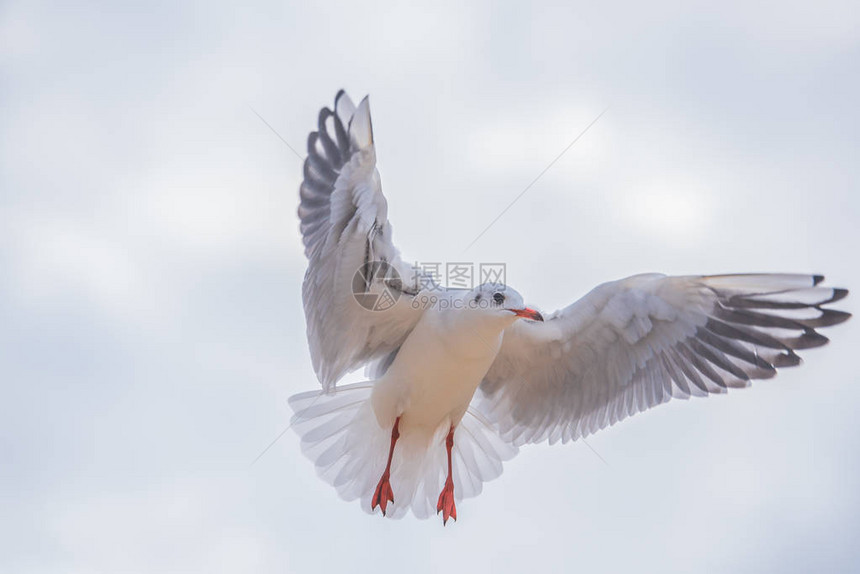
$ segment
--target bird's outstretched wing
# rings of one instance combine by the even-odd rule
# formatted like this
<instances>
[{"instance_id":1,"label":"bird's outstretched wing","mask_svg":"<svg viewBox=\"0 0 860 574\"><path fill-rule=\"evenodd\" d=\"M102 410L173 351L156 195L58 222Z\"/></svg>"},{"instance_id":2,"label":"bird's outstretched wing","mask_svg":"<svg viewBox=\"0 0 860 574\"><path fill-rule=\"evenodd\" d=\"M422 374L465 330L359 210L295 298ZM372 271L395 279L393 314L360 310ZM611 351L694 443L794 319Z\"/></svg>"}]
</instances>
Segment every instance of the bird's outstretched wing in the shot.
<instances>
[{"instance_id":1,"label":"bird's outstretched wing","mask_svg":"<svg viewBox=\"0 0 860 574\"><path fill-rule=\"evenodd\" d=\"M309 342L314 368L324 389L331 389L344 374L370 361L388 355L400 345L419 319L419 312L409 306L410 296L417 292L420 280L402 260L392 241L392 229L387 219L387 203L382 193L374 146L368 98L364 98L356 108L344 91L340 91L335 98L334 111L324 107L319 114L318 129L308 136L308 156L304 165L304 179L300 189L300 227L309 264L303 285L303 297Z\"/></svg>"},{"instance_id":2,"label":"bird's outstretched wing","mask_svg":"<svg viewBox=\"0 0 860 574\"><path fill-rule=\"evenodd\" d=\"M497 426L503 437L516 444L576 440L670 399L726 392L728 388L749 386L750 380L774 377L777 368L799 365L801 359L794 351L819 346L829 341L815 329L844 322L850 314L823 307L846 296L847 290L819 286L822 276L777 274L669 277L650 273L600 285L582 299L548 317L544 323L520 321L505 332L501 350L482 383L479 409Z\"/></svg>"}]
</instances>

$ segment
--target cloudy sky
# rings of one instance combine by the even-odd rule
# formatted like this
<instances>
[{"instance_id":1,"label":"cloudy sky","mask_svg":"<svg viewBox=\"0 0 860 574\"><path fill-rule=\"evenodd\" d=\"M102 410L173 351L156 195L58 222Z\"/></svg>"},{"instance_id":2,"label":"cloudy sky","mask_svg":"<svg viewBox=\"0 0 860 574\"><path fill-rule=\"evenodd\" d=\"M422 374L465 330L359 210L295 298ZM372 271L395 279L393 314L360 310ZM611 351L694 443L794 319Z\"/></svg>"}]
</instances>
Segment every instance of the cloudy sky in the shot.
<instances>
[{"instance_id":1,"label":"cloudy sky","mask_svg":"<svg viewBox=\"0 0 860 574\"><path fill-rule=\"evenodd\" d=\"M729 396L674 402L602 432L588 441L606 463L582 443L524 448L481 496L459 505L460 522L383 520L339 499L300 454L295 436L288 432L255 465L250 463L288 424L287 396L317 387L306 344L299 286L305 267L295 214L302 161L254 114L255 110L301 155L318 110L343 86L357 99L370 92L380 167L398 245L415 261L505 261L509 282L544 311L565 305L598 283L639 272L698 273L789 271L825 273L831 284L860 289L860 152L860 13L853 2L689 3L429 3L411 6L375 3L260 3L240 9L218 2L55 6L33 1L5 0L0 7L0 537L0 571L27 573L171 572L351 572L522 571L752 572L857 571L860 527L860 380L854 360L860 344L860 323L833 328L831 346L806 353L804 366ZM606 107L608 112L467 252L466 245ZM851 297L840 308L858 311Z\"/></svg>"}]
</instances>

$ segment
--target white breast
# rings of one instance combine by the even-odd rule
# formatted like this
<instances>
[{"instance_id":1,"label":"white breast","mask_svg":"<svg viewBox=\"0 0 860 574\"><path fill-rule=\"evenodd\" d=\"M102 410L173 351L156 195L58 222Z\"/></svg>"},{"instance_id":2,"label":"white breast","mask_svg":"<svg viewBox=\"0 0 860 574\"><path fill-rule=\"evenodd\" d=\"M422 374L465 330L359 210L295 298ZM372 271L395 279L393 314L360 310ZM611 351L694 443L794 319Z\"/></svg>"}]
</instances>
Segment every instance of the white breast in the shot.
<instances>
[{"instance_id":1,"label":"white breast","mask_svg":"<svg viewBox=\"0 0 860 574\"><path fill-rule=\"evenodd\" d=\"M466 411L475 391L498 353L505 325L472 312L456 310L439 310L434 308L427 310L400 350L388 371L374 386L372 404L379 423L384 428L391 428L396 417L400 417L400 433L421 433L431 437L438 431L459 423Z\"/></svg>"}]
</instances>

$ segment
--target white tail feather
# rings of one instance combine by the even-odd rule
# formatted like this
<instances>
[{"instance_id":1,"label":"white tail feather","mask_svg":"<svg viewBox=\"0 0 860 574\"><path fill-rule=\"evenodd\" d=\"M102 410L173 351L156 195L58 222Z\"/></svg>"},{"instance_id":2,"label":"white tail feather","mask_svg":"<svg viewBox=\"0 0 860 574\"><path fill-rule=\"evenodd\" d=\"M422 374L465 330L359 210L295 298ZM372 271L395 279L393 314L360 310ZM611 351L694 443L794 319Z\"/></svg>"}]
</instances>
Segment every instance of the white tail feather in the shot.
<instances>
[{"instance_id":1,"label":"white tail feather","mask_svg":"<svg viewBox=\"0 0 860 574\"><path fill-rule=\"evenodd\" d=\"M339 495L346 500L360 499L362 508L371 513L372 496L386 465L391 430L379 426L370 401L374 383L366 382L339 387L333 392L314 391L294 395L289 402L295 413L292 419L292 428L299 434L303 453L313 461L321 478L336 488ZM444 442L448 430L441 427L428 443L425 437L402 433L394 451L390 479L395 501L389 504L387 517L400 518L410 509L417 518L426 518L435 514L438 496L446 478L447 460ZM502 463L517 454L517 448L503 441L480 415L470 409L455 430L452 458L455 502L481 493L483 483L498 477L502 472Z\"/></svg>"}]
</instances>

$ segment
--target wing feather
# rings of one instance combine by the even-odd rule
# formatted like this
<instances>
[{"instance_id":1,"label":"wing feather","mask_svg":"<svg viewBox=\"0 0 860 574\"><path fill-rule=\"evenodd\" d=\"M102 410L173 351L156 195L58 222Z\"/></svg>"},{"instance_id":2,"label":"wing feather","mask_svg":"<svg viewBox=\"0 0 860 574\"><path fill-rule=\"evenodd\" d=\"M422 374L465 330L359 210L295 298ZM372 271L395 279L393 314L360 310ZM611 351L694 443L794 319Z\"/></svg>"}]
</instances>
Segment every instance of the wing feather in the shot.
<instances>
[{"instance_id":1,"label":"wing feather","mask_svg":"<svg viewBox=\"0 0 860 574\"><path fill-rule=\"evenodd\" d=\"M652 274L636 276L599 286L581 300L549 316L544 323L519 322L505 332L501 350L482 383L479 407L507 439L518 445L530 442L575 440L668 400L720 393L750 385L751 380L774 377L778 368L799 365L800 358L795 351L821 346L829 340L815 329L843 323L851 314L823 307L847 296L847 290L820 286L822 275L734 275L671 277Z\"/></svg>"},{"instance_id":2,"label":"wing feather","mask_svg":"<svg viewBox=\"0 0 860 574\"><path fill-rule=\"evenodd\" d=\"M392 240L392 229L387 217L387 201L382 193L373 140L369 103L367 97L356 107L343 90L335 98L334 110L324 107L318 115L317 130L309 135L298 212L305 250L309 263L303 286L303 297L308 337L314 368L324 389L330 390L344 374L367 363L387 356L396 350L417 322L420 312L411 308L408 299L417 292L418 278L402 260ZM355 299L353 292L356 287L373 295L393 294L396 303L388 308L367 309ZM376 261L388 263L387 268L372 264Z\"/></svg>"}]
</instances>

